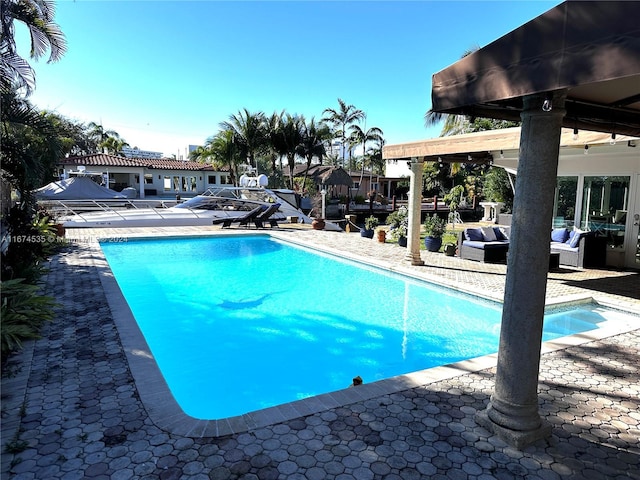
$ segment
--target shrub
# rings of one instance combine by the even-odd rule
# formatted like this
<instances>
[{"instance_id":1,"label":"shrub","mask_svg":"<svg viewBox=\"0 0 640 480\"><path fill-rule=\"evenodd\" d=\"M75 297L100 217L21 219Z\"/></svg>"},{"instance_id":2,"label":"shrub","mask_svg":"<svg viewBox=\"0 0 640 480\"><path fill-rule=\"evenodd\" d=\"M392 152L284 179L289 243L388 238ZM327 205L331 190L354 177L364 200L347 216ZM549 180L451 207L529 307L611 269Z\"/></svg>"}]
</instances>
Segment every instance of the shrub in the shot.
<instances>
[{"instance_id":1,"label":"shrub","mask_svg":"<svg viewBox=\"0 0 640 480\"><path fill-rule=\"evenodd\" d=\"M439 238L444 234L446 227L446 221L435 214L430 215L432 216L427 216L424 221L425 232L426 236L430 237Z\"/></svg>"},{"instance_id":2,"label":"shrub","mask_svg":"<svg viewBox=\"0 0 640 480\"><path fill-rule=\"evenodd\" d=\"M23 283L24 278L0 282L0 315L2 319L0 326L0 340L3 360L12 352L21 348L24 340L39 338L38 332L45 321L50 321L53 317L53 309L56 304L52 297L40 295L38 286Z\"/></svg>"},{"instance_id":3,"label":"shrub","mask_svg":"<svg viewBox=\"0 0 640 480\"><path fill-rule=\"evenodd\" d=\"M370 216L366 218L364 222L366 231L367 230L374 230L379 224L379 220L374 216Z\"/></svg>"}]
</instances>

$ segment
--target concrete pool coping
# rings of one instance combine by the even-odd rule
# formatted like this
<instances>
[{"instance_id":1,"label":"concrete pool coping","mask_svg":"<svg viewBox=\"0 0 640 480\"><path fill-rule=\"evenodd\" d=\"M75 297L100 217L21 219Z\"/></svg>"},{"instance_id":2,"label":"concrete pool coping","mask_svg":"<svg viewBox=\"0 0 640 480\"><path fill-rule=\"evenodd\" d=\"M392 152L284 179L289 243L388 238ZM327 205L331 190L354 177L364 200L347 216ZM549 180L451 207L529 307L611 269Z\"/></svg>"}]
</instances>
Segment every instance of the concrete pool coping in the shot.
<instances>
[{"instance_id":1,"label":"concrete pool coping","mask_svg":"<svg viewBox=\"0 0 640 480\"><path fill-rule=\"evenodd\" d=\"M339 390L228 418L212 420L197 419L184 413L174 398L150 350L97 242L91 244L95 254L95 264L101 271L100 279L110 308L134 379L142 402L149 416L156 426L174 434L195 438L224 436L272 425L377 397L394 393L494 367L497 362L497 353L450 364L410 373L350 388ZM637 325L628 324L609 324L591 331L560 338L542 344L541 353L546 353L586 343L637 329ZM375 266L391 272L404 274L428 282L428 278L414 275L407 269L379 261L373 262L365 257L355 258L351 255L347 256L329 248L317 247L320 251ZM587 295L555 297L548 305L593 302L608 307L638 315L640 311L623 309L616 305ZM307 245L275 233L260 233L310 249ZM154 237L144 233L124 236L117 241L127 238L143 239ZM172 237L218 236L221 232L207 234L168 235ZM234 231L223 235L256 235L255 231L240 232ZM481 297L496 300L495 296L485 294ZM460 290L455 285L446 286ZM465 289L462 293L474 293Z\"/></svg>"}]
</instances>

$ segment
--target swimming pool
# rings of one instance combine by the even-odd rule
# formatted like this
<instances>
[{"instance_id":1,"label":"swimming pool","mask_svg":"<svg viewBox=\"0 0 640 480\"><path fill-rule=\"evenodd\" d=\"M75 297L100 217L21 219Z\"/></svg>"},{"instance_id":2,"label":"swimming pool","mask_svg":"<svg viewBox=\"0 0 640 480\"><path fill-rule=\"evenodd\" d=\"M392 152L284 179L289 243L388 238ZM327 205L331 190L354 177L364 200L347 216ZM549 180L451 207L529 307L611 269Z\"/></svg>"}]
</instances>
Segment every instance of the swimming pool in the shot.
<instances>
[{"instance_id":1,"label":"swimming pool","mask_svg":"<svg viewBox=\"0 0 640 480\"><path fill-rule=\"evenodd\" d=\"M347 387L355 376L361 376L365 383L496 352L502 305L433 286L420 281L300 248L261 235L206 238L130 240L126 243L105 243L101 245L105 256L143 334L178 404L189 415L203 420L228 417ZM604 320L601 309L594 307L556 311L546 316L544 340L593 329Z\"/></svg>"}]
</instances>

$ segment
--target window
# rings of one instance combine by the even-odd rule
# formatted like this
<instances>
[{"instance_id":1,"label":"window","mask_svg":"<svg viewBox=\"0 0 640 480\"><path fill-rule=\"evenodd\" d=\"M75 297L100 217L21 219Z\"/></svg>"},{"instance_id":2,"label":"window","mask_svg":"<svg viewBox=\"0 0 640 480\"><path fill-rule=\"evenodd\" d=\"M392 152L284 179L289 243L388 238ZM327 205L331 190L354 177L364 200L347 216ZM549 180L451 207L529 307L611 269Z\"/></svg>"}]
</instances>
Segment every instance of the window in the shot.
<instances>
[{"instance_id":1,"label":"window","mask_svg":"<svg viewBox=\"0 0 640 480\"><path fill-rule=\"evenodd\" d=\"M211 185L215 185L217 183L215 175L208 175L207 178L207 183Z\"/></svg>"},{"instance_id":2,"label":"window","mask_svg":"<svg viewBox=\"0 0 640 480\"><path fill-rule=\"evenodd\" d=\"M573 176L569 177L557 177L556 195L554 204L553 225L554 228L574 226L575 221L577 194L578 176Z\"/></svg>"},{"instance_id":3,"label":"window","mask_svg":"<svg viewBox=\"0 0 640 480\"><path fill-rule=\"evenodd\" d=\"M144 183L148 185L149 184L153 184L153 178L152 174L145 174L144 177Z\"/></svg>"},{"instance_id":4,"label":"window","mask_svg":"<svg viewBox=\"0 0 640 480\"><path fill-rule=\"evenodd\" d=\"M610 247L624 248L624 243L626 216L628 209L630 177L626 176L594 176L584 178L582 205L580 224L582 229L593 231L598 235L607 237L607 242Z\"/></svg>"},{"instance_id":5,"label":"window","mask_svg":"<svg viewBox=\"0 0 640 480\"><path fill-rule=\"evenodd\" d=\"M163 188L165 192L170 191L172 190L171 177L165 175L163 183Z\"/></svg>"}]
</instances>

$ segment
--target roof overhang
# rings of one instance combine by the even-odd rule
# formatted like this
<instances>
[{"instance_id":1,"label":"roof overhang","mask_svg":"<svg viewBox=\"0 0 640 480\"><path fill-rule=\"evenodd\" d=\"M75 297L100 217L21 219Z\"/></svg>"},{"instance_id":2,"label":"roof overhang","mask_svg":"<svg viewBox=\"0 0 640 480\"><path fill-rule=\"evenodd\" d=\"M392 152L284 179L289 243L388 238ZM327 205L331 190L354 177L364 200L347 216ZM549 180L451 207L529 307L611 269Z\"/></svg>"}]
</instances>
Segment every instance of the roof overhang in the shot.
<instances>
[{"instance_id":1,"label":"roof overhang","mask_svg":"<svg viewBox=\"0 0 640 480\"><path fill-rule=\"evenodd\" d=\"M506 129L492 130L451 136L439 137L426 140L383 146L383 160L396 159L422 158L426 161L433 161L471 163L484 163L475 161L477 159L491 159L501 151L518 150L520 146L521 127L515 127ZM569 147L582 149L586 146L608 145L611 140L610 133L594 132L581 132L575 140L573 129L563 128L561 132L560 147ZM640 144L640 138L623 135L619 135L615 138L617 143L627 143L631 146Z\"/></svg>"},{"instance_id":2,"label":"roof overhang","mask_svg":"<svg viewBox=\"0 0 640 480\"><path fill-rule=\"evenodd\" d=\"M433 75L432 110L438 112L519 121L523 97L567 89L563 126L576 129L640 136L640 14L640 1L566 1L486 46L463 58L449 67Z\"/></svg>"}]
</instances>

